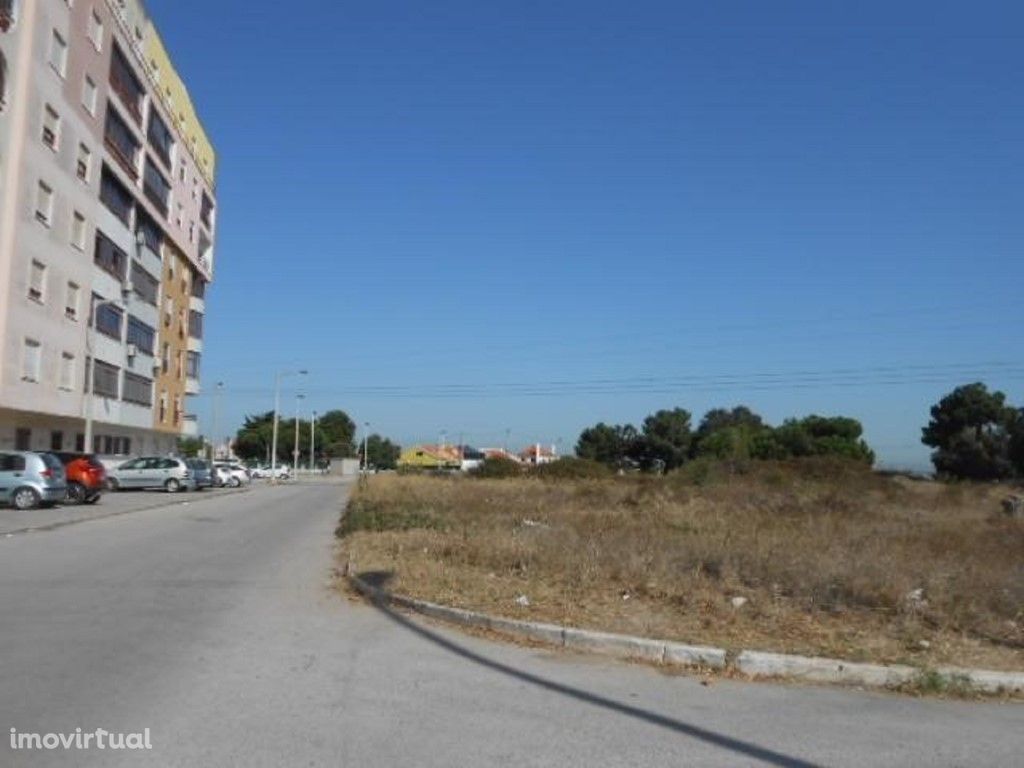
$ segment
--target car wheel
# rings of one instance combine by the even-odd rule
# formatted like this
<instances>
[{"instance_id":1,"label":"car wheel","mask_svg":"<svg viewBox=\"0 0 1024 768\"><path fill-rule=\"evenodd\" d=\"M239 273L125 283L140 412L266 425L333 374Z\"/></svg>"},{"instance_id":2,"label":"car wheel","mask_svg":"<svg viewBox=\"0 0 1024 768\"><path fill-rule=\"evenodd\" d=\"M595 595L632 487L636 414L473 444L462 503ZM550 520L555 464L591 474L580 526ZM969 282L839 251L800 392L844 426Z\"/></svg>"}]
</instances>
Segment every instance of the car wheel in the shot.
<instances>
[{"instance_id":1,"label":"car wheel","mask_svg":"<svg viewBox=\"0 0 1024 768\"><path fill-rule=\"evenodd\" d=\"M41 498L35 490L27 487L17 489L14 493L12 499L14 507L20 510L27 510L35 508L40 504Z\"/></svg>"},{"instance_id":2,"label":"car wheel","mask_svg":"<svg viewBox=\"0 0 1024 768\"><path fill-rule=\"evenodd\" d=\"M68 484L67 493L68 500L77 504L82 504L86 502L87 496L86 489L79 482L72 482Z\"/></svg>"},{"instance_id":3,"label":"car wheel","mask_svg":"<svg viewBox=\"0 0 1024 768\"><path fill-rule=\"evenodd\" d=\"M233 476L230 480L230 487L234 488L238 488L241 484L239 478Z\"/></svg>"},{"instance_id":4,"label":"car wheel","mask_svg":"<svg viewBox=\"0 0 1024 768\"><path fill-rule=\"evenodd\" d=\"M166 481L165 486L166 491L170 493L175 493L181 490L181 484L176 478L171 478Z\"/></svg>"}]
</instances>

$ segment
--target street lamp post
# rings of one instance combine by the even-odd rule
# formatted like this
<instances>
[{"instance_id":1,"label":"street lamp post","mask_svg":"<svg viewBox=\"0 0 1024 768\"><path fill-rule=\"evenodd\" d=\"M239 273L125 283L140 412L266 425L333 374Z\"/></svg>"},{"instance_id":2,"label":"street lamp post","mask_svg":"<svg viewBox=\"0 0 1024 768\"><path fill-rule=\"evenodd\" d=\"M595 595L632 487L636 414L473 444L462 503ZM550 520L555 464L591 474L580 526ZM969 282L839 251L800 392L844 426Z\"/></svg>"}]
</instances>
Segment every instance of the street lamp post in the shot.
<instances>
[{"instance_id":1,"label":"street lamp post","mask_svg":"<svg viewBox=\"0 0 1024 768\"><path fill-rule=\"evenodd\" d=\"M223 381L216 382L213 394L212 415L211 452L210 460L214 462L217 458L217 438L219 426L218 423L218 406L219 396L224 386Z\"/></svg>"},{"instance_id":2,"label":"street lamp post","mask_svg":"<svg viewBox=\"0 0 1024 768\"><path fill-rule=\"evenodd\" d=\"M299 413L300 401L305 398L305 394L296 394L295 422L293 458L293 466L297 478L299 467Z\"/></svg>"},{"instance_id":3,"label":"street lamp post","mask_svg":"<svg viewBox=\"0 0 1024 768\"><path fill-rule=\"evenodd\" d=\"M309 466L310 474L312 475L314 471L315 441L316 411L313 409L311 417L310 453Z\"/></svg>"},{"instance_id":4,"label":"street lamp post","mask_svg":"<svg viewBox=\"0 0 1024 768\"><path fill-rule=\"evenodd\" d=\"M277 446L279 426L280 398L280 393L281 379L289 376L298 375L302 376L307 375L308 371L304 369L297 371L288 371L278 372L275 377L275 394L274 413L272 431L271 460L271 482L277 483Z\"/></svg>"}]
</instances>

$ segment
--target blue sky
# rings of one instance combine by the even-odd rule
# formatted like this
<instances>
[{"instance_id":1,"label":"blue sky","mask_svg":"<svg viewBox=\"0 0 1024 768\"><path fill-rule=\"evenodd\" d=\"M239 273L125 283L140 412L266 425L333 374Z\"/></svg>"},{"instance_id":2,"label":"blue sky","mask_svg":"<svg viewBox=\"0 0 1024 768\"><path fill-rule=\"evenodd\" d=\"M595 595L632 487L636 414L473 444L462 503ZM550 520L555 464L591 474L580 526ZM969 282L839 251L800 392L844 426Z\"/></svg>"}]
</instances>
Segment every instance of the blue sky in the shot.
<instances>
[{"instance_id":1,"label":"blue sky","mask_svg":"<svg viewBox=\"0 0 1024 768\"><path fill-rule=\"evenodd\" d=\"M857 416L884 464L924 467L928 452L917 442L930 405L955 385L980 378L1024 404L1024 362L1021 358L1024 210L1024 12L1017 3L926 3L444 2L289 2L210 3L205 0L152 0L148 2L219 152L217 280L209 295L203 376L207 394L192 401L208 430L213 381L225 381L221 410L233 430L245 414L272 408L274 370L307 367L304 410L338 407L403 443L464 436L472 444L555 442L571 447L581 428L599 420L636 423L656 408L681 405L699 417L709 407L745 403L773 421L813 412ZM293 413L295 382L286 387L284 413Z\"/></svg>"}]
</instances>

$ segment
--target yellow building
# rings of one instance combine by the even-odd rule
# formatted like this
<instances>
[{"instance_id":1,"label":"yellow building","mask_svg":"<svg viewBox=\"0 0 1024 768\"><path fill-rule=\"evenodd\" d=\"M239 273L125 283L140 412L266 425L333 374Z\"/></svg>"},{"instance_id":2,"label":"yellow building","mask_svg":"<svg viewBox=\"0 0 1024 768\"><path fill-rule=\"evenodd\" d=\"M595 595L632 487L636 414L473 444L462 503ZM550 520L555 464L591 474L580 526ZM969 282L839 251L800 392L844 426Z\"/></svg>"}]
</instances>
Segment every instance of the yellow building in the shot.
<instances>
[{"instance_id":1,"label":"yellow building","mask_svg":"<svg viewBox=\"0 0 1024 768\"><path fill-rule=\"evenodd\" d=\"M398 461L398 467L403 468L436 469L460 469L462 464L462 458L460 450L457 446L417 445L404 450Z\"/></svg>"}]
</instances>

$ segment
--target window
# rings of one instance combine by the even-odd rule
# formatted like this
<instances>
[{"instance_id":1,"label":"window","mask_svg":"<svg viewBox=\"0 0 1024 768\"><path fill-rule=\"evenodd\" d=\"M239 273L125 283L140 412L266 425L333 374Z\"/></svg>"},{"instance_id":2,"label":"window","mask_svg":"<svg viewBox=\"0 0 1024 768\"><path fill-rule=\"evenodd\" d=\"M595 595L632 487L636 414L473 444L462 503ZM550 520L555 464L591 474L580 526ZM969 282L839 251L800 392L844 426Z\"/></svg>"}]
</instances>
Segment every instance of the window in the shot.
<instances>
[{"instance_id":1,"label":"window","mask_svg":"<svg viewBox=\"0 0 1024 768\"><path fill-rule=\"evenodd\" d=\"M68 352L62 352L59 376L59 387L64 390L72 391L74 382L74 355Z\"/></svg>"},{"instance_id":2,"label":"window","mask_svg":"<svg viewBox=\"0 0 1024 768\"><path fill-rule=\"evenodd\" d=\"M52 214L53 194L51 187L42 181L38 182L36 209L35 215L37 220L46 226L50 226Z\"/></svg>"},{"instance_id":3,"label":"window","mask_svg":"<svg viewBox=\"0 0 1024 768\"><path fill-rule=\"evenodd\" d=\"M124 251L119 248L97 228L95 242L94 263L122 282L126 279L128 259Z\"/></svg>"},{"instance_id":4,"label":"window","mask_svg":"<svg viewBox=\"0 0 1024 768\"><path fill-rule=\"evenodd\" d=\"M168 297L165 297L164 306L164 325L170 326L172 322L174 309L174 304L172 298Z\"/></svg>"},{"instance_id":5,"label":"window","mask_svg":"<svg viewBox=\"0 0 1024 768\"><path fill-rule=\"evenodd\" d=\"M75 282L68 282L66 291L65 312L66 318L73 321L77 321L79 315L80 287Z\"/></svg>"},{"instance_id":6,"label":"window","mask_svg":"<svg viewBox=\"0 0 1024 768\"><path fill-rule=\"evenodd\" d=\"M168 398L167 393L163 392L160 396L159 403L159 417L158 419L161 423L166 421Z\"/></svg>"},{"instance_id":7,"label":"window","mask_svg":"<svg viewBox=\"0 0 1024 768\"><path fill-rule=\"evenodd\" d=\"M101 51L103 36L103 24L101 19L94 9L91 13L87 23L87 37L92 43L97 52Z\"/></svg>"},{"instance_id":8,"label":"window","mask_svg":"<svg viewBox=\"0 0 1024 768\"><path fill-rule=\"evenodd\" d=\"M155 330L150 326L137 318L133 316L129 315L126 341L130 344L134 344L141 353L152 356L154 351L155 337Z\"/></svg>"},{"instance_id":9,"label":"window","mask_svg":"<svg viewBox=\"0 0 1024 768\"><path fill-rule=\"evenodd\" d=\"M205 224L207 229L209 229L212 223L213 211L213 202L207 194L203 192L203 204L200 209L199 218Z\"/></svg>"},{"instance_id":10,"label":"window","mask_svg":"<svg viewBox=\"0 0 1024 768\"><path fill-rule=\"evenodd\" d=\"M84 143L80 143L78 149L76 164L76 175L79 180L88 183L89 179L91 162L91 151Z\"/></svg>"},{"instance_id":11,"label":"window","mask_svg":"<svg viewBox=\"0 0 1024 768\"><path fill-rule=\"evenodd\" d=\"M183 414L182 400L181 396L175 396L174 405L174 416L173 423L176 425L180 424Z\"/></svg>"},{"instance_id":12,"label":"window","mask_svg":"<svg viewBox=\"0 0 1024 768\"><path fill-rule=\"evenodd\" d=\"M80 251L84 251L86 238L86 224L84 216L79 211L74 211L72 219L71 238L71 245Z\"/></svg>"},{"instance_id":13,"label":"window","mask_svg":"<svg viewBox=\"0 0 1024 768\"><path fill-rule=\"evenodd\" d=\"M173 137L170 130L156 111L151 108L149 118L147 136L151 147L167 168L171 169L171 155L173 147Z\"/></svg>"},{"instance_id":14,"label":"window","mask_svg":"<svg viewBox=\"0 0 1024 768\"><path fill-rule=\"evenodd\" d=\"M197 276L194 279L192 283L191 296L196 298L203 299L205 296L206 281Z\"/></svg>"},{"instance_id":15,"label":"window","mask_svg":"<svg viewBox=\"0 0 1024 768\"><path fill-rule=\"evenodd\" d=\"M95 326L96 330L103 334L120 341L123 316L123 312L119 307L103 302L97 296L97 301L95 309Z\"/></svg>"},{"instance_id":16,"label":"window","mask_svg":"<svg viewBox=\"0 0 1024 768\"><path fill-rule=\"evenodd\" d=\"M176 378L180 380L184 378L185 369L184 362L184 351L179 351L176 357Z\"/></svg>"},{"instance_id":17,"label":"window","mask_svg":"<svg viewBox=\"0 0 1024 768\"><path fill-rule=\"evenodd\" d=\"M170 185L159 171L148 155L145 161L143 180L143 190L146 196L165 217L168 213L170 190Z\"/></svg>"},{"instance_id":18,"label":"window","mask_svg":"<svg viewBox=\"0 0 1024 768\"><path fill-rule=\"evenodd\" d=\"M134 200L131 193L113 174L104 164L101 177L100 198L106 207L120 220L128 227Z\"/></svg>"},{"instance_id":19,"label":"window","mask_svg":"<svg viewBox=\"0 0 1024 768\"><path fill-rule=\"evenodd\" d=\"M161 359L161 371L164 375L168 373L170 364L170 348L168 342L163 344Z\"/></svg>"},{"instance_id":20,"label":"window","mask_svg":"<svg viewBox=\"0 0 1024 768\"><path fill-rule=\"evenodd\" d=\"M63 450L63 432L59 430L51 430L50 445L50 450L55 451L59 451Z\"/></svg>"},{"instance_id":21,"label":"window","mask_svg":"<svg viewBox=\"0 0 1024 768\"><path fill-rule=\"evenodd\" d=\"M39 303L44 303L45 276L46 272L46 266L37 260L32 260L30 267L30 272L28 292L28 298Z\"/></svg>"},{"instance_id":22,"label":"window","mask_svg":"<svg viewBox=\"0 0 1024 768\"><path fill-rule=\"evenodd\" d=\"M118 398L118 386L119 368L101 361L94 361L93 388L94 393L105 397Z\"/></svg>"},{"instance_id":23,"label":"window","mask_svg":"<svg viewBox=\"0 0 1024 768\"><path fill-rule=\"evenodd\" d=\"M57 151L59 142L60 118L58 114L50 105L46 105L44 109L42 132L42 142L52 150Z\"/></svg>"},{"instance_id":24,"label":"window","mask_svg":"<svg viewBox=\"0 0 1024 768\"><path fill-rule=\"evenodd\" d=\"M131 267L131 280L135 294L138 298L153 306L158 306L159 281L143 268L138 261L133 260Z\"/></svg>"},{"instance_id":25,"label":"window","mask_svg":"<svg viewBox=\"0 0 1024 768\"><path fill-rule=\"evenodd\" d=\"M146 246L159 258L161 251L160 247L163 239L163 234L161 228L157 223L145 210L140 207L137 212L136 221L136 231L142 234Z\"/></svg>"},{"instance_id":26,"label":"window","mask_svg":"<svg viewBox=\"0 0 1024 768\"><path fill-rule=\"evenodd\" d=\"M82 99L82 105L90 115L95 115L97 106L97 87L95 81L87 74L84 79Z\"/></svg>"},{"instance_id":27,"label":"window","mask_svg":"<svg viewBox=\"0 0 1024 768\"><path fill-rule=\"evenodd\" d=\"M123 169L133 178L138 177L137 160L141 146L129 126L113 108L108 105L105 124L104 139L106 145Z\"/></svg>"},{"instance_id":28,"label":"window","mask_svg":"<svg viewBox=\"0 0 1024 768\"><path fill-rule=\"evenodd\" d=\"M27 451L31 449L31 429L25 428L18 428L15 432L15 449ZM26 467L26 462L24 457L20 456L8 457L8 471L24 471Z\"/></svg>"},{"instance_id":29,"label":"window","mask_svg":"<svg viewBox=\"0 0 1024 768\"><path fill-rule=\"evenodd\" d=\"M195 222L190 220L188 233L189 242L194 243L195 241Z\"/></svg>"},{"instance_id":30,"label":"window","mask_svg":"<svg viewBox=\"0 0 1024 768\"><path fill-rule=\"evenodd\" d=\"M114 45L111 61L110 72L110 84L112 89L128 109L137 122L141 122L141 112L144 95L144 91L141 83L132 70L127 58L118 46Z\"/></svg>"},{"instance_id":31,"label":"window","mask_svg":"<svg viewBox=\"0 0 1024 768\"><path fill-rule=\"evenodd\" d=\"M36 340L25 337L23 345L22 380L29 382L39 382L41 364L41 344Z\"/></svg>"},{"instance_id":32,"label":"window","mask_svg":"<svg viewBox=\"0 0 1024 768\"><path fill-rule=\"evenodd\" d=\"M199 378L200 364L200 353L190 351L187 354L186 373L187 377L195 379Z\"/></svg>"},{"instance_id":33,"label":"window","mask_svg":"<svg viewBox=\"0 0 1024 768\"><path fill-rule=\"evenodd\" d=\"M57 30L53 30L51 39L49 55L49 61L50 65L59 76L64 77L66 69L67 55L67 44L63 37Z\"/></svg>"},{"instance_id":34,"label":"window","mask_svg":"<svg viewBox=\"0 0 1024 768\"><path fill-rule=\"evenodd\" d=\"M152 406L152 380L126 371L124 377L122 398L124 401L146 406Z\"/></svg>"}]
</instances>

